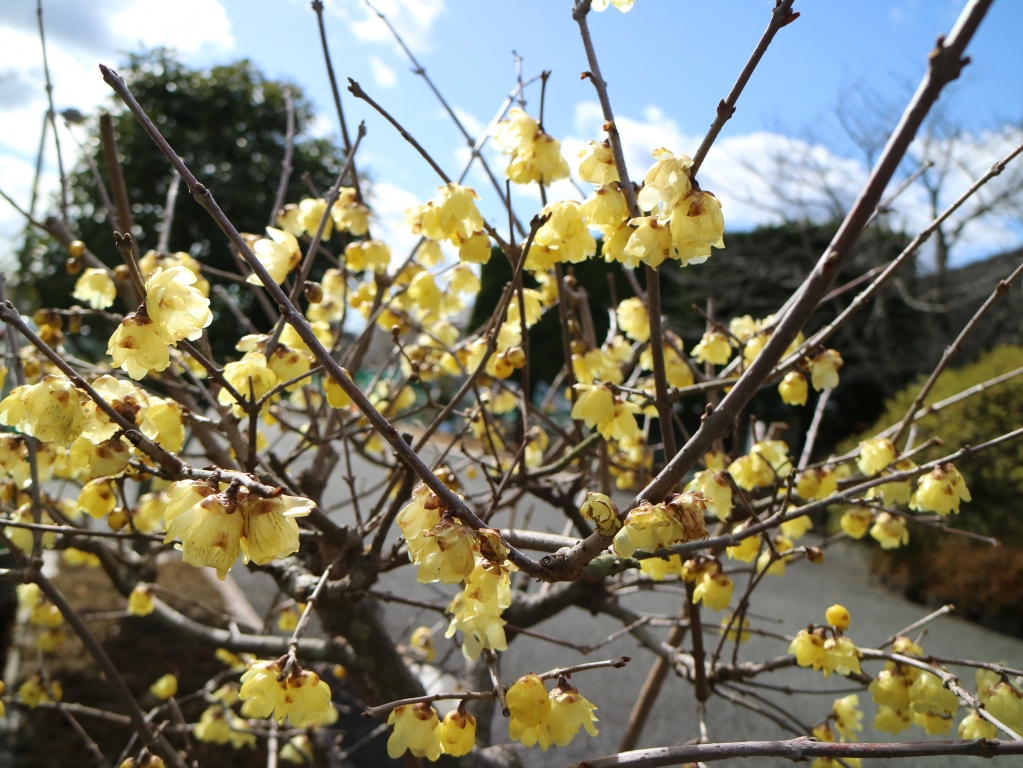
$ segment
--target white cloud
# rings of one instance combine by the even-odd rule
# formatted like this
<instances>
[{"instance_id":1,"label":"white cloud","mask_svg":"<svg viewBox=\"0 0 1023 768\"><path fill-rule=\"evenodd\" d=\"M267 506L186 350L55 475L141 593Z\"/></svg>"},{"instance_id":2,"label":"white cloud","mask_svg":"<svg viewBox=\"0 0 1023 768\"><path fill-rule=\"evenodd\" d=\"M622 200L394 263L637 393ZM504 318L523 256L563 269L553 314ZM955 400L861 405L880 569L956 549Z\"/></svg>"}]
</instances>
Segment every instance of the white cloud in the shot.
<instances>
[{"instance_id":1,"label":"white cloud","mask_svg":"<svg viewBox=\"0 0 1023 768\"><path fill-rule=\"evenodd\" d=\"M424 201L408 190L387 182L376 182L372 185L369 203L375 216L371 223L373 236L387 243L392 250L392 264L402 263L420 238L413 234L405 221L405 210L416 205L421 205Z\"/></svg>"},{"instance_id":2,"label":"white cloud","mask_svg":"<svg viewBox=\"0 0 1023 768\"><path fill-rule=\"evenodd\" d=\"M431 35L436 18L447 9L444 0L373 0L373 6L385 16L412 51L418 53L431 50ZM329 7L334 13L347 21L352 32L362 40L376 42L390 42L397 50L401 51L386 23L361 0L344 0Z\"/></svg>"},{"instance_id":3,"label":"white cloud","mask_svg":"<svg viewBox=\"0 0 1023 768\"><path fill-rule=\"evenodd\" d=\"M116 64L125 50L168 45L188 55L211 50L226 51L235 45L230 22L221 0L92 0L47 0L44 6L48 56L55 106L58 111L71 107L92 115L111 92L98 71L98 63ZM5 192L27 207L28 203L42 118L47 109L41 49L36 24L34 2L0 2L0 182ZM0 201L0 252L12 252L20 241L23 219L4 202ZM44 206L59 183L52 134L48 138L40 184L40 201ZM74 167L77 147L63 126L59 125L65 168Z\"/></svg>"},{"instance_id":4,"label":"white cloud","mask_svg":"<svg viewBox=\"0 0 1023 768\"><path fill-rule=\"evenodd\" d=\"M372 73L376 84L384 88L390 88L396 85L397 79L394 70L387 65L380 59L376 56L370 56L368 59L372 69Z\"/></svg>"}]
</instances>

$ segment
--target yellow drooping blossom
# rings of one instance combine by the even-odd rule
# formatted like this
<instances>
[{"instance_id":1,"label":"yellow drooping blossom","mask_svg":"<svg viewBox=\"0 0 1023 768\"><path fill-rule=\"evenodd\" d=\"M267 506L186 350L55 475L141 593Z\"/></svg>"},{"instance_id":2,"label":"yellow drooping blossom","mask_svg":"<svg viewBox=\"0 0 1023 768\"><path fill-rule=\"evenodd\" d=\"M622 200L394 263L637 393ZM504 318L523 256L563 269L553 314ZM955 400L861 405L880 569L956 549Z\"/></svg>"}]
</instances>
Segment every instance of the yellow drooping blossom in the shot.
<instances>
[{"instance_id":1,"label":"yellow drooping blossom","mask_svg":"<svg viewBox=\"0 0 1023 768\"><path fill-rule=\"evenodd\" d=\"M436 581L447 584L457 583L468 577L474 569L475 552L478 548L476 535L473 530L458 522L456 518L442 517L440 522L413 541L409 541L409 557L418 567L417 579L421 584Z\"/></svg>"},{"instance_id":2,"label":"yellow drooping blossom","mask_svg":"<svg viewBox=\"0 0 1023 768\"><path fill-rule=\"evenodd\" d=\"M547 271L556 263L576 263L584 261L596 253L596 242L589 230L583 217L581 204L575 201L567 200L548 204L542 212L550 217L537 231L525 262L525 268L531 271Z\"/></svg>"},{"instance_id":3,"label":"yellow drooping blossom","mask_svg":"<svg viewBox=\"0 0 1023 768\"><path fill-rule=\"evenodd\" d=\"M909 531L903 518L886 512L881 512L875 516L875 520L870 530L870 535L879 542L883 549L894 549L909 543Z\"/></svg>"},{"instance_id":4,"label":"yellow drooping blossom","mask_svg":"<svg viewBox=\"0 0 1023 768\"><path fill-rule=\"evenodd\" d=\"M911 480L905 480L888 482L868 489L866 498L881 498L884 504L888 506L893 506L909 504L911 500L912 490ZM911 471L917 468L916 463L909 459L903 459L895 463L891 471L884 471L881 475L887 475L892 471L896 472Z\"/></svg>"},{"instance_id":5,"label":"yellow drooping blossom","mask_svg":"<svg viewBox=\"0 0 1023 768\"><path fill-rule=\"evenodd\" d=\"M631 297L620 302L616 310L616 317L619 328L632 340L643 343L647 342L650 337L650 328L648 310L641 298Z\"/></svg>"},{"instance_id":6,"label":"yellow drooping blossom","mask_svg":"<svg viewBox=\"0 0 1023 768\"><path fill-rule=\"evenodd\" d=\"M154 250L150 250L139 260L139 270L144 279L149 277L156 268L161 267L165 269L176 267L183 267L192 272L196 279L194 285L204 297L208 297L210 292L210 284L202 274L202 265L188 253L183 251L170 254L161 254Z\"/></svg>"},{"instance_id":7,"label":"yellow drooping blossom","mask_svg":"<svg viewBox=\"0 0 1023 768\"><path fill-rule=\"evenodd\" d=\"M713 193L695 190L679 202L671 213L670 230L675 252L674 258L678 258L683 266L702 263L710 257L712 248L724 248L723 232L724 224L720 203Z\"/></svg>"},{"instance_id":8,"label":"yellow drooping blossom","mask_svg":"<svg viewBox=\"0 0 1023 768\"><path fill-rule=\"evenodd\" d=\"M599 142L591 141L577 154L580 159L578 170L580 180L600 186L605 186L619 181L619 176L609 141Z\"/></svg>"},{"instance_id":9,"label":"yellow drooping blossom","mask_svg":"<svg viewBox=\"0 0 1023 768\"><path fill-rule=\"evenodd\" d=\"M799 666L821 669L824 663L825 654L824 647L825 640L823 630L810 631L803 629L798 632L796 638L789 644L788 653L795 655Z\"/></svg>"},{"instance_id":10,"label":"yellow drooping blossom","mask_svg":"<svg viewBox=\"0 0 1023 768\"><path fill-rule=\"evenodd\" d=\"M779 557L775 558L771 550L766 548L757 559L756 571L762 571L766 569L766 574L783 577L785 573L785 566L792 556L784 554L795 548L792 540L782 533L778 533L773 538L774 549L779 553Z\"/></svg>"},{"instance_id":11,"label":"yellow drooping blossom","mask_svg":"<svg viewBox=\"0 0 1023 768\"><path fill-rule=\"evenodd\" d=\"M336 711L331 704L330 687L313 672L303 669L297 664L293 665L291 672L282 682L277 679L283 670L277 660L253 662L241 678L240 698L253 716L261 718L273 717L280 724L287 717L293 727L304 728L312 724L319 724L332 715L336 720Z\"/></svg>"},{"instance_id":12,"label":"yellow drooping blossom","mask_svg":"<svg viewBox=\"0 0 1023 768\"><path fill-rule=\"evenodd\" d=\"M369 232L369 209L363 204L359 202L356 190L350 187L342 187L339 191L339 195L331 210L331 215L337 228L342 231L346 231L356 236L363 236Z\"/></svg>"},{"instance_id":13,"label":"yellow drooping blossom","mask_svg":"<svg viewBox=\"0 0 1023 768\"><path fill-rule=\"evenodd\" d=\"M697 578L692 600L694 604L702 601L703 605L711 610L720 611L726 609L730 601L734 587L732 580L715 564L715 568L706 570ZM683 579L686 574L683 570Z\"/></svg>"},{"instance_id":14,"label":"yellow drooping blossom","mask_svg":"<svg viewBox=\"0 0 1023 768\"><path fill-rule=\"evenodd\" d=\"M598 736L598 731L593 724L598 720L593 713L597 708L562 677L558 685L549 695L551 703L550 711L542 718L540 725L540 747L545 750L552 743L558 746L567 746L583 726L590 736Z\"/></svg>"},{"instance_id":15,"label":"yellow drooping blossom","mask_svg":"<svg viewBox=\"0 0 1023 768\"><path fill-rule=\"evenodd\" d=\"M35 709L41 703L54 700L61 701L63 694L62 686L59 681L50 679L49 686L45 685L43 679L39 674L35 674L23 683L18 690L22 705L23 704L31 709Z\"/></svg>"},{"instance_id":16,"label":"yellow drooping blossom","mask_svg":"<svg viewBox=\"0 0 1023 768\"><path fill-rule=\"evenodd\" d=\"M500 123L494 135L494 142L511 158L505 174L513 183L522 184L537 182L548 186L554 182L568 177L570 172L568 164L560 153L560 142L541 130L540 125L517 106L509 111L508 118Z\"/></svg>"},{"instance_id":17,"label":"yellow drooping blossom","mask_svg":"<svg viewBox=\"0 0 1023 768\"><path fill-rule=\"evenodd\" d=\"M229 744L236 749L246 746L253 750L256 743L256 738L246 720L236 716L229 710L219 704L214 704L204 710L194 730L195 737L202 742L221 744Z\"/></svg>"},{"instance_id":18,"label":"yellow drooping blossom","mask_svg":"<svg viewBox=\"0 0 1023 768\"><path fill-rule=\"evenodd\" d=\"M411 223L414 234L421 234L434 241L451 240L468 240L473 234L482 230L484 222L475 202L479 197L472 188L452 183L439 187L440 194L420 208L413 208L406 212L406 218Z\"/></svg>"},{"instance_id":19,"label":"yellow drooping blossom","mask_svg":"<svg viewBox=\"0 0 1023 768\"><path fill-rule=\"evenodd\" d=\"M277 375L269 368L265 355L261 352L253 351L245 354L240 360L226 364L223 369L223 376L247 402L253 394L257 401L270 392L278 383ZM244 406L238 402L229 390L222 388L218 394L218 402L224 405L230 405L234 414L240 418L246 413Z\"/></svg>"},{"instance_id":20,"label":"yellow drooping blossom","mask_svg":"<svg viewBox=\"0 0 1023 768\"><path fill-rule=\"evenodd\" d=\"M60 445L69 445L79 438L85 426L85 415L81 403L88 398L64 375L48 374L37 384L16 387L0 404L0 423L12 427L25 434L36 437L41 442L54 442Z\"/></svg>"},{"instance_id":21,"label":"yellow drooping blossom","mask_svg":"<svg viewBox=\"0 0 1023 768\"><path fill-rule=\"evenodd\" d=\"M824 500L836 492L838 488L837 479L833 470L827 467L821 468L808 470L800 474L797 479L795 489L799 496L807 501L814 500Z\"/></svg>"},{"instance_id":22,"label":"yellow drooping blossom","mask_svg":"<svg viewBox=\"0 0 1023 768\"><path fill-rule=\"evenodd\" d=\"M601 493L589 492L579 511L581 516L594 522L597 530L604 537L614 536L622 527L617 506L611 498Z\"/></svg>"},{"instance_id":23,"label":"yellow drooping blossom","mask_svg":"<svg viewBox=\"0 0 1023 768\"><path fill-rule=\"evenodd\" d=\"M225 493L218 493L216 489L202 481L180 481L172 484L168 489L168 503L165 513L167 530L165 542L169 543L176 539L182 540L176 547L182 550L184 562L197 567L211 567L216 569L219 578L223 579L241 553L241 540L244 530L244 521L236 498Z\"/></svg>"},{"instance_id":24,"label":"yellow drooping blossom","mask_svg":"<svg viewBox=\"0 0 1023 768\"><path fill-rule=\"evenodd\" d=\"M299 530L296 518L310 514L316 504L307 498L285 495L270 498L249 497L241 506L244 522L244 532L240 542L242 552L247 561L262 565L274 559L283 558L299 549Z\"/></svg>"},{"instance_id":25,"label":"yellow drooping blossom","mask_svg":"<svg viewBox=\"0 0 1023 768\"><path fill-rule=\"evenodd\" d=\"M157 267L146 281L146 311L149 317L156 325L162 339L169 345L185 339L194 340L201 336L204 328L208 327L213 319L209 300L195 287L196 277L192 271L182 265L165 269Z\"/></svg>"},{"instance_id":26,"label":"yellow drooping blossom","mask_svg":"<svg viewBox=\"0 0 1023 768\"><path fill-rule=\"evenodd\" d=\"M868 532L874 521L874 514L872 510L866 507L853 507L845 512L840 519L840 525L842 529L849 537L857 540L863 538Z\"/></svg>"},{"instance_id":27,"label":"yellow drooping blossom","mask_svg":"<svg viewBox=\"0 0 1023 768\"><path fill-rule=\"evenodd\" d=\"M809 360L812 385L816 391L836 388L839 383L838 370L843 366L843 360L839 352L832 349L828 349Z\"/></svg>"},{"instance_id":28,"label":"yellow drooping blossom","mask_svg":"<svg viewBox=\"0 0 1023 768\"><path fill-rule=\"evenodd\" d=\"M176 694L178 689L178 681L175 675L169 673L162 676L150 686L149 691L157 698L161 700L165 700L170 698Z\"/></svg>"},{"instance_id":29,"label":"yellow drooping blossom","mask_svg":"<svg viewBox=\"0 0 1023 768\"><path fill-rule=\"evenodd\" d=\"M707 504L700 495L688 493L674 495L665 504L641 504L630 511L626 517L622 528L614 538L613 547L616 554L623 557L630 557L637 551L652 553L661 547L670 547L675 544L704 539L708 536L703 514Z\"/></svg>"},{"instance_id":30,"label":"yellow drooping blossom","mask_svg":"<svg viewBox=\"0 0 1023 768\"><path fill-rule=\"evenodd\" d=\"M832 712L836 728L841 736L843 742L848 741L856 742L857 734L863 730L862 721L864 714L858 707L859 700L857 694L852 694L843 698L837 699L833 702Z\"/></svg>"},{"instance_id":31,"label":"yellow drooping blossom","mask_svg":"<svg viewBox=\"0 0 1023 768\"><path fill-rule=\"evenodd\" d=\"M101 519L113 511L117 503L115 491L109 480L105 479L96 479L84 484L77 500L77 508L85 512L95 519Z\"/></svg>"},{"instance_id":32,"label":"yellow drooping blossom","mask_svg":"<svg viewBox=\"0 0 1023 768\"><path fill-rule=\"evenodd\" d=\"M107 354L112 357L113 366L122 369L132 378L138 380L143 378L151 371L160 373L170 365L170 358L167 343L161 334L160 327L146 314L145 309L141 309L125 317L110 338L108 343Z\"/></svg>"},{"instance_id":33,"label":"yellow drooping blossom","mask_svg":"<svg viewBox=\"0 0 1023 768\"><path fill-rule=\"evenodd\" d=\"M391 256L390 248L382 241L375 239L357 241L349 244L344 250L345 265L350 272L362 272L366 270L370 270L376 273L385 273L390 264Z\"/></svg>"},{"instance_id":34,"label":"yellow drooping blossom","mask_svg":"<svg viewBox=\"0 0 1023 768\"><path fill-rule=\"evenodd\" d=\"M468 754L472 749L475 743L476 727L476 721L474 717L465 711L463 702L457 709L447 713L440 724L439 729L439 737L442 753L456 757Z\"/></svg>"},{"instance_id":35,"label":"yellow drooping blossom","mask_svg":"<svg viewBox=\"0 0 1023 768\"><path fill-rule=\"evenodd\" d=\"M633 228L623 249L624 258L620 260L631 268L637 267L642 262L655 269L667 259L675 255L669 227L659 222L657 216L649 216L632 219L628 225Z\"/></svg>"},{"instance_id":36,"label":"yellow drooping blossom","mask_svg":"<svg viewBox=\"0 0 1023 768\"><path fill-rule=\"evenodd\" d=\"M580 210L587 224L591 227L598 230L606 237L612 236L628 218L628 205L625 197L616 184L599 187L584 201Z\"/></svg>"},{"instance_id":37,"label":"yellow drooping blossom","mask_svg":"<svg viewBox=\"0 0 1023 768\"><path fill-rule=\"evenodd\" d=\"M896 459L896 450L894 445L888 438L877 438L861 442L859 446L860 454L857 460L857 466L862 473L869 477L873 477L891 464Z\"/></svg>"},{"instance_id":38,"label":"yellow drooping blossom","mask_svg":"<svg viewBox=\"0 0 1023 768\"><path fill-rule=\"evenodd\" d=\"M302 254L297 238L290 233L273 227L266 227L268 237L258 239L253 246L253 252L259 261L277 284L283 283L287 276L301 262ZM256 273L247 277L247 282L257 285L263 285ZM316 231L315 224L312 231Z\"/></svg>"},{"instance_id":39,"label":"yellow drooping blossom","mask_svg":"<svg viewBox=\"0 0 1023 768\"><path fill-rule=\"evenodd\" d=\"M431 761L436 761L442 753L441 730L436 710L429 703L418 703L396 707L391 711L387 723L394 726L387 742L388 755L393 759L399 758L408 749L415 757L425 757Z\"/></svg>"},{"instance_id":40,"label":"yellow drooping blossom","mask_svg":"<svg viewBox=\"0 0 1023 768\"><path fill-rule=\"evenodd\" d=\"M731 345L727 336L719 331L709 331L704 333L700 341L693 349L691 354L699 363L709 363L715 365L726 365L731 355Z\"/></svg>"},{"instance_id":41,"label":"yellow drooping blossom","mask_svg":"<svg viewBox=\"0 0 1023 768\"><path fill-rule=\"evenodd\" d=\"M178 452L183 448L185 438L184 413L180 404L173 400L154 397L148 397L149 405L144 409L141 429L145 435L159 444L167 451Z\"/></svg>"},{"instance_id":42,"label":"yellow drooping blossom","mask_svg":"<svg viewBox=\"0 0 1023 768\"><path fill-rule=\"evenodd\" d=\"M129 595L127 609L130 614L136 616L146 616L152 613L155 608L152 597L152 589L146 584L139 584L134 587Z\"/></svg>"},{"instance_id":43,"label":"yellow drooping blossom","mask_svg":"<svg viewBox=\"0 0 1023 768\"><path fill-rule=\"evenodd\" d=\"M332 408L341 409L348 407L352 402L351 398L338 382L332 377L328 376L324 378L324 393L328 403Z\"/></svg>"},{"instance_id":44,"label":"yellow drooping blossom","mask_svg":"<svg viewBox=\"0 0 1023 768\"><path fill-rule=\"evenodd\" d=\"M107 270L100 268L88 268L82 272L77 281L72 296L76 299L86 302L93 309L102 310L111 306L116 298L116 287Z\"/></svg>"},{"instance_id":45,"label":"yellow drooping blossom","mask_svg":"<svg viewBox=\"0 0 1023 768\"><path fill-rule=\"evenodd\" d=\"M281 760L302 766L315 765L315 757L312 742L306 734L299 734L291 739L281 748L280 755Z\"/></svg>"},{"instance_id":46,"label":"yellow drooping blossom","mask_svg":"<svg viewBox=\"0 0 1023 768\"><path fill-rule=\"evenodd\" d=\"M673 575L682 576L683 566L681 556L676 554L666 557L662 556L658 556L646 558L640 561L641 568L641 572L652 580L658 582L664 581L668 575Z\"/></svg>"},{"instance_id":47,"label":"yellow drooping blossom","mask_svg":"<svg viewBox=\"0 0 1023 768\"><path fill-rule=\"evenodd\" d=\"M718 519L723 521L727 519L733 507L732 487L724 473L705 470L696 473L692 481L685 486L684 491L692 493L701 493Z\"/></svg>"},{"instance_id":48,"label":"yellow drooping blossom","mask_svg":"<svg viewBox=\"0 0 1023 768\"><path fill-rule=\"evenodd\" d=\"M805 535L808 531L813 529L813 525L812 521L808 515L802 515L783 522L780 527L780 532L785 536L791 539L796 540Z\"/></svg>"},{"instance_id":49,"label":"yellow drooping blossom","mask_svg":"<svg viewBox=\"0 0 1023 768\"><path fill-rule=\"evenodd\" d=\"M465 579L465 589L452 601L449 611L452 617L445 635L452 638L458 630L463 634L462 649L464 657L475 662L484 648L501 651L507 650L507 642L504 630L505 621L501 617L501 613L511 605L511 581L508 567L477 556L475 567Z\"/></svg>"},{"instance_id":50,"label":"yellow drooping blossom","mask_svg":"<svg viewBox=\"0 0 1023 768\"><path fill-rule=\"evenodd\" d=\"M918 478L918 487L910 502L910 508L919 511L931 511L943 516L953 513L959 514L960 501L971 501L971 496L964 479L952 463L947 463Z\"/></svg>"},{"instance_id":51,"label":"yellow drooping blossom","mask_svg":"<svg viewBox=\"0 0 1023 768\"><path fill-rule=\"evenodd\" d=\"M805 405L808 395L808 385L805 376L801 373L797 371L791 371L785 375L779 385L778 390L783 402L788 405Z\"/></svg>"},{"instance_id":52,"label":"yellow drooping blossom","mask_svg":"<svg viewBox=\"0 0 1023 768\"><path fill-rule=\"evenodd\" d=\"M730 546L726 548L726 553L729 558L748 563L756 559L759 553L761 539L757 536L747 536L734 546ZM734 527L732 531L733 535L743 532L747 525L740 523Z\"/></svg>"},{"instance_id":53,"label":"yellow drooping blossom","mask_svg":"<svg viewBox=\"0 0 1023 768\"><path fill-rule=\"evenodd\" d=\"M667 149L658 148L652 154L656 161L647 172L644 181L644 186L636 199L642 210L653 211L660 204L667 210L672 209L680 200L688 195L692 189L689 173L693 160L685 154L675 155Z\"/></svg>"}]
</instances>

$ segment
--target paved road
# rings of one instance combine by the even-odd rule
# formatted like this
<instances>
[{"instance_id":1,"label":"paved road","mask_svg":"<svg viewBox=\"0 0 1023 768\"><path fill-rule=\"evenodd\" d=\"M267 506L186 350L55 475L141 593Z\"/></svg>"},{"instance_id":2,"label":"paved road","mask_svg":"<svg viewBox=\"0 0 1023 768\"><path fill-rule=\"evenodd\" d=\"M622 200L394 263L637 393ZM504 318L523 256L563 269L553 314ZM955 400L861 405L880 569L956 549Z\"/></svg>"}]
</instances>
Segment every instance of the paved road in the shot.
<instances>
[{"instance_id":1,"label":"paved road","mask_svg":"<svg viewBox=\"0 0 1023 768\"><path fill-rule=\"evenodd\" d=\"M849 636L859 644L870 648L931 611L873 585L865 563L866 548L842 543L829 549L824 564L815 566L804 561L789 567L785 578L767 577L754 598L755 625L791 635L809 623L822 621L825 608L839 601L853 614ZM628 634L585 658L576 651L532 638L517 638L502 658L502 674L507 680L529 672L627 654L635 658L625 669L592 671L576 675L573 682L598 708L600 735L594 739L582 733L569 747L528 751L524 764L541 768L568 765L575 761L612 753L653 656ZM932 622L922 644L926 651L1023 665L1023 641L1001 635L948 615ZM677 744L699 735L691 689L684 681L670 676L649 719L640 747ZM708 702L708 729L711 740L777 739L786 737L774 723L717 697ZM622 626L609 618L573 608L535 628L547 634L591 643L610 634ZM382 577L380 588L436 602L446 602L455 592L454 587L416 584L412 568L403 568ZM803 696L794 701L774 693L770 694L801 721L814 725L826 717L835 695ZM769 682L825 691L849 686L843 678L824 680L819 672L796 669L772 674ZM396 639L407 640L411 628L419 624L432 625L439 617L406 606L390 605L386 617ZM276 590L269 578L237 567L234 575L257 611L265 611ZM623 597L631 609L672 616L679 610L680 595L646 593ZM533 507L531 528L561 533L564 516L541 503L529 501L517 514L520 524L529 507ZM742 646L740 660L759 660L785 654L787 645L780 640L755 637ZM932 758L918 763L929 768L944 768L991 765L979 758ZM380 480L378 468L360 461L355 468L360 487L370 487ZM883 740L870 726L875 707L865 691L859 699L866 714L864 740ZM348 497L343 484L336 477L329 486L339 502ZM755 764L764 768L792 764L781 759L757 758ZM901 733L902 739L926 739L920 728ZM439 659L450 648L441 633L437 634ZM333 513L339 521L352 522L349 508ZM1023 767L1023 759L1005 758L998 765ZM974 685L971 671L958 669L970 689ZM461 654L451 653L448 665L455 669ZM495 736L501 739L505 725L495 723ZM721 765L750 765L750 761L731 760ZM870 664L864 670L874 673L878 665ZM741 586L747 577L739 575L736 586ZM497 523L504 526L508 519L499 517ZM703 613L710 619L721 614Z\"/></svg>"}]
</instances>

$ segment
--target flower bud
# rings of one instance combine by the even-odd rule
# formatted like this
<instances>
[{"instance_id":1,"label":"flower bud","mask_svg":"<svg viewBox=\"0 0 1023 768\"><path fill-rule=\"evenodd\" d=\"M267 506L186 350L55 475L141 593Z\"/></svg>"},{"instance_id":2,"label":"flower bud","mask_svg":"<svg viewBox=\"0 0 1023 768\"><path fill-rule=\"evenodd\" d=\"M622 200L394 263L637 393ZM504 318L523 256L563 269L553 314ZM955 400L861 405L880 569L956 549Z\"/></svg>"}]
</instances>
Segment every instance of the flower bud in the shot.
<instances>
[{"instance_id":1,"label":"flower bud","mask_svg":"<svg viewBox=\"0 0 1023 768\"><path fill-rule=\"evenodd\" d=\"M83 321L82 315L76 312L68 316L68 332L75 334L81 332Z\"/></svg>"},{"instance_id":2,"label":"flower bud","mask_svg":"<svg viewBox=\"0 0 1023 768\"><path fill-rule=\"evenodd\" d=\"M823 551L818 547L807 547L806 552L807 559L814 564L820 564L824 562L825 557Z\"/></svg>"},{"instance_id":3,"label":"flower bud","mask_svg":"<svg viewBox=\"0 0 1023 768\"><path fill-rule=\"evenodd\" d=\"M114 267L114 278L121 281L126 281L131 279L131 272L127 265L122 264Z\"/></svg>"},{"instance_id":4,"label":"flower bud","mask_svg":"<svg viewBox=\"0 0 1023 768\"><path fill-rule=\"evenodd\" d=\"M67 248L69 256L73 259L79 259L84 255L86 248L85 244L80 240L74 240L69 243Z\"/></svg>"},{"instance_id":5,"label":"flower bud","mask_svg":"<svg viewBox=\"0 0 1023 768\"><path fill-rule=\"evenodd\" d=\"M829 624L835 628L842 631L846 630L849 626L851 619L849 611L843 606L839 604L834 604L826 610L826 619Z\"/></svg>"},{"instance_id":6,"label":"flower bud","mask_svg":"<svg viewBox=\"0 0 1023 768\"><path fill-rule=\"evenodd\" d=\"M304 288L306 299L313 304L322 302L323 298L323 290L321 284L311 281L306 281Z\"/></svg>"},{"instance_id":7,"label":"flower bud","mask_svg":"<svg viewBox=\"0 0 1023 768\"><path fill-rule=\"evenodd\" d=\"M619 517L619 511L613 500L604 494L591 492L587 494L587 498L580 508L580 513L583 517L593 521L600 535L607 537L613 536L622 528L622 523Z\"/></svg>"},{"instance_id":8,"label":"flower bud","mask_svg":"<svg viewBox=\"0 0 1023 768\"><path fill-rule=\"evenodd\" d=\"M521 346L516 345L507 349L504 354L507 361L516 369L522 368L525 364L526 360L526 356L524 351Z\"/></svg>"},{"instance_id":9,"label":"flower bud","mask_svg":"<svg viewBox=\"0 0 1023 768\"><path fill-rule=\"evenodd\" d=\"M82 266L80 261L75 259L67 259L65 262L65 270L67 274L72 276L77 275L81 272Z\"/></svg>"},{"instance_id":10,"label":"flower bud","mask_svg":"<svg viewBox=\"0 0 1023 768\"><path fill-rule=\"evenodd\" d=\"M118 531L124 528L128 523L128 515L125 510L121 508L118 508L109 514L107 520L110 527L113 531Z\"/></svg>"}]
</instances>

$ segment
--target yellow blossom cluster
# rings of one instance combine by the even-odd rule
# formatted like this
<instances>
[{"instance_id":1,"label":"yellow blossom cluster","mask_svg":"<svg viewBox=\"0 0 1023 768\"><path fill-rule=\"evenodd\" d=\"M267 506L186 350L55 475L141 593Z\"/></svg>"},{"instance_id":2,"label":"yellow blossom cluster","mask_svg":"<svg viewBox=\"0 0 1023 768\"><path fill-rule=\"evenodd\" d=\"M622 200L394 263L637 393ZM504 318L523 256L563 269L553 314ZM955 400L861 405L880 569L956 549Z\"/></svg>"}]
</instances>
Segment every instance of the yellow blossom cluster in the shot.
<instances>
[{"instance_id":1,"label":"yellow blossom cluster","mask_svg":"<svg viewBox=\"0 0 1023 768\"><path fill-rule=\"evenodd\" d=\"M484 230L484 221L474 201L480 198L472 188L451 183L439 188L440 194L423 206L408 209L405 213L406 220L413 232L435 242L448 241L458 248L460 262L485 265L489 260L491 253L490 240Z\"/></svg>"},{"instance_id":2,"label":"yellow blossom cluster","mask_svg":"<svg viewBox=\"0 0 1023 768\"><path fill-rule=\"evenodd\" d=\"M657 549L691 541L702 540L708 536L704 516L706 501L700 494L694 493L673 494L666 502L659 504L642 503L627 513L621 529L614 538L613 547L616 554L623 557L631 557L636 551L654 553Z\"/></svg>"},{"instance_id":3,"label":"yellow blossom cluster","mask_svg":"<svg viewBox=\"0 0 1023 768\"><path fill-rule=\"evenodd\" d=\"M544 132L540 125L519 107L509 110L508 118L499 124L494 135L494 141L510 159L505 174L514 183L520 184L539 183L546 186L569 176L569 166L560 153L560 142Z\"/></svg>"},{"instance_id":4,"label":"yellow blossom cluster","mask_svg":"<svg viewBox=\"0 0 1023 768\"><path fill-rule=\"evenodd\" d=\"M455 757L469 754L475 742L476 719L461 706L446 714L442 721L435 710L428 702L398 706L391 711L387 723L394 726L387 743L388 754L393 759L399 758L407 750L416 757L424 757L431 761L437 761L443 753Z\"/></svg>"},{"instance_id":5,"label":"yellow blossom cluster","mask_svg":"<svg viewBox=\"0 0 1023 768\"><path fill-rule=\"evenodd\" d=\"M302 728L312 725L329 725L336 721L338 714L331 701L330 687L314 672L302 669L297 663L293 665L288 675L282 680L277 679L284 673L279 661L253 661L241 678L240 698L243 702L242 715L247 717L272 718L282 724L286 717L293 727Z\"/></svg>"},{"instance_id":6,"label":"yellow blossom cluster","mask_svg":"<svg viewBox=\"0 0 1023 768\"><path fill-rule=\"evenodd\" d=\"M842 634L843 629L842 624L847 628L850 620L848 611L839 604L828 609L826 617L833 630L829 638L825 629L801 630L790 644L788 652L795 655L798 665L822 671L825 678L836 672L842 675L860 672L859 658L860 652L854 643Z\"/></svg>"},{"instance_id":7,"label":"yellow blossom cluster","mask_svg":"<svg viewBox=\"0 0 1023 768\"><path fill-rule=\"evenodd\" d=\"M534 673L518 679L507 691L506 699L511 715L509 726L509 737L527 747L533 746L538 743L545 752L552 743L558 746L567 746L583 726L591 736L598 736L598 731L594 725L597 719L593 713L597 708L563 678L559 680L558 686L548 693L544 681Z\"/></svg>"},{"instance_id":8,"label":"yellow blossom cluster","mask_svg":"<svg viewBox=\"0 0 1023 768\"><path fill-rule=\"evenodd\" d=\"M952 727L954 717L959 705L958 697L947 688L939 676L910 665L887 662L885 667L869 685L873 701L879 706L874 721L874 729L896 734L913 724L923 728L931 735L948 733ZM891 648L895 654L920 656L923 652L920 646L906 637L898 637Z\"/></svg>"}]
</instances>

